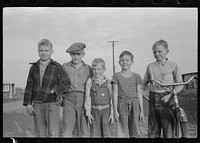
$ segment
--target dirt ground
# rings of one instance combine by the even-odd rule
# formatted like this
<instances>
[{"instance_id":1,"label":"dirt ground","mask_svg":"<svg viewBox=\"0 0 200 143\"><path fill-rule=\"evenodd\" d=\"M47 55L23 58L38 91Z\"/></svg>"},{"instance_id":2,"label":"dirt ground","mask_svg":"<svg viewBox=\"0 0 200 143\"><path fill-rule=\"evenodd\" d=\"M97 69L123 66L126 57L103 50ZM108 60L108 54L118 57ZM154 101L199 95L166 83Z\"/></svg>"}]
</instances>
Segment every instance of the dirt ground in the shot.
<instances>
[{"instance_id":1,"label":"dirt ground","mask_svg":"<svg viewBox=\"0 0 200 143\"><path fill-rule=\"evenodd\" d=\"M22 106L22 101L15 101L17 102L8 103L4 103L3 106L3 137L34 137L34 130L33 117L27 114L26 112L26 108ZM189 127L189 137L192 138L197 138L197 125L194 125L190 124ZM145 117L145 119L144 123L141 124L142 137L145 138L146 138L147 132L147 117ZM62 107L60 110L60 119L62 119ZM113 128L113 132L115 135L116 128ZM60 120L60 127L62 127L62 120ZM146 112L145 114L147 114Z\"/></svg>"}]
</instances>

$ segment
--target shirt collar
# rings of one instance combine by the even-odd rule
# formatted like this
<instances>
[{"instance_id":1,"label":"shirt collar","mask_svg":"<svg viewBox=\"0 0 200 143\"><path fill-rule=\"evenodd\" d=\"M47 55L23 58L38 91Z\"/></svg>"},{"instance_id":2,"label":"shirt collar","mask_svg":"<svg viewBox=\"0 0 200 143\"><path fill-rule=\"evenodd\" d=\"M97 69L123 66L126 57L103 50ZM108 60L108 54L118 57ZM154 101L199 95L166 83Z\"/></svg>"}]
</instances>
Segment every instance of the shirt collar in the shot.
<instances>
[{"instance_id":1,"label":"shirt collar","mask_svg":"<svg viewBox=\"0 0 200 143\"><path fill-rule=\"evenodd\" d=\"M104 83L108 80L106 76L104 75L100 78L98 78L98 79L93 76L92 80L94 80L96 84L97 83Z\"/></svg>"},{"instance_id":2,"label":"shirt collar","mask_svg":"<svg viewBox=\"0 0 200 143\"><path fill-rule=\"evenodd\" d=\"M165 61L158 61L156 62L157 64L161 63L162 65L166 65L168 60L168 59L167 57Z\"/></svg>"},{"instance_id":3,"label":"shirt collar","mask_svg":"<svg viewBox=\"0 0 200 143\"><path fill-rule=\"evenodd\" d=\"M51 60L50 59L46 61L41 62L43 61L39 60L40 65L47 66L49 64Z\"/></svg>"},{"instance_id":4,"label":"shirt collar","mask_svg":"<svg viewBox=\"0 0 200 143\"><path fill-rule=\"evenodd\" d=\"M71 61L67 64L74 67L74 63L73 65L72 61ZM83 61L81 61L83 66L86 66L85 62Z\"/></svg>"}]
</instances>

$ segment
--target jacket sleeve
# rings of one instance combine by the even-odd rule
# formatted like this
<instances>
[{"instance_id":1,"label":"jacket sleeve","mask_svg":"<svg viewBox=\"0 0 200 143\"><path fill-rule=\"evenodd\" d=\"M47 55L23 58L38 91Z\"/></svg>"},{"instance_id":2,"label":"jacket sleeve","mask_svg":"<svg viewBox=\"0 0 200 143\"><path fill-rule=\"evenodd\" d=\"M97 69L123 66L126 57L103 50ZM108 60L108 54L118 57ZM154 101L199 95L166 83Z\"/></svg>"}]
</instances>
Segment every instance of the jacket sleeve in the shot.
<instances>
[{"instance_id":1,"label":"jacket sleeve","mask_svg":"<svg viewBox=\"0 0 200 143\"><path fill-rule=\"evenodd\" d=\"M54 86L52 89L53 91L54 89L54 92L58 95L64 94L63 93L68 91L69 89L70 82L69 78L67 74L62 67L63 66L59 66L58 72L58 76L59 84Z\"/></svg>"},{"instance_id":2,"label":"jacket sleeve","mask_svg":"<svg viewBox=\"0 0 200 143\"><path fill-rule=\"evenodd\" d=\"M32 103L33 89L34 84L33 81L33 69L32 71L33 67L31 67L29 71L27 82L25 89L24 95L24 99L23 104L25 106L29 104L30 106Z\"/></svg>"}]
</instances>

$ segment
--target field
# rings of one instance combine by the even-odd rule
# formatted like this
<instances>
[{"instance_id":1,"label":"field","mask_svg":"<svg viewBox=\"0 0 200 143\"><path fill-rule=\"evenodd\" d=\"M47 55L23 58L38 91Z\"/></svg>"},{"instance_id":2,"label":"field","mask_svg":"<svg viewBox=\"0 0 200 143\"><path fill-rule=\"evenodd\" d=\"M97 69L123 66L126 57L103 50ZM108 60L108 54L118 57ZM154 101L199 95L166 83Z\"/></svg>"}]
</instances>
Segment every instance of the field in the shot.
<instances>
[{"instance_id":1,"label":"field","mask_svg":"<svg viewBox=\"0 0 200 143\"><path fill-rule=\"evenodd\" d=\"M27 115L25 108L22 105L23 96L21 95L13 97L13 99L5 98L3 99L3 103L5 104L10 102L11 103L15 103L20 102L21 108L15 111L14 109L12 112L4 112L3 115L3 137L33 137L34 128L33 127L33 119L32 117ZM193 96L192 95L196 94L195 93L189 94L187 94L191 96L187 96L179 96L179 102L180 106L184 109L188 117L189 121L189 136L192 138L196 138L197 136L197 97ZM141 124L141 129L144 137L146 137L147 131L147 127L148 107L148 103L144 98L144 108L145 122ZM62 127L62 117L60 121L60 127ZM112 132L115 133L115 131Z\"/></svg>"}]
</instances>

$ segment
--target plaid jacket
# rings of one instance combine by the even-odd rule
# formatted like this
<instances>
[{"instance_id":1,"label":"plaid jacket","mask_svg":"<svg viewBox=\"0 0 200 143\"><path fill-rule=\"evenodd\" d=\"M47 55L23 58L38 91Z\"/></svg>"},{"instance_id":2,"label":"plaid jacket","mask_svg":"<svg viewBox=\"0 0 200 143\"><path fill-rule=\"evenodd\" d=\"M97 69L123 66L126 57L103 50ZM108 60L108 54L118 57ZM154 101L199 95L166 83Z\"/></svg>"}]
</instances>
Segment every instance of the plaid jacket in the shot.
<instances>
[{"instance_id":1,"label":"plaid jacket","mask_svg":"<svg viewBox=\"0 0 200 143\"><path fill-rule=\"evenodd\" d=\"M42 84L40 87L40 80L39 63L39 59L37 62L31 63L29 63L33 65L30 68L24 95L24 100L23 105L25 106L28 104L32 104L33 99L34 100L46 102L54 102L58 101L58 97L63 93L68 91L70 83L70 81L66 73L60 64L56 62L51 59L49 64L47 67L42 80ZM51 90L54 90L54 92L52 95Z\"/></svg>"}]
</instances>

